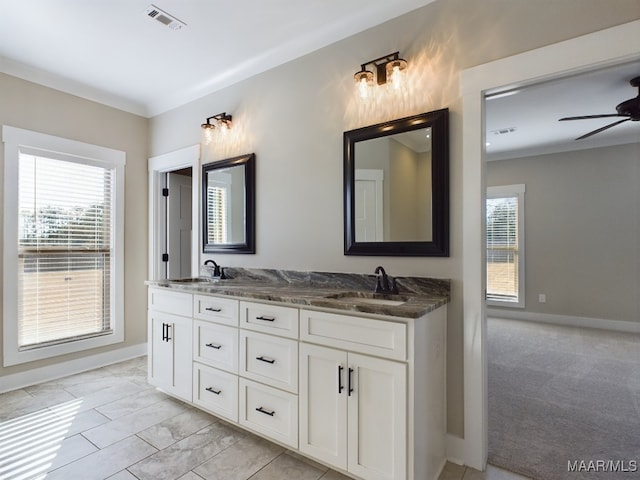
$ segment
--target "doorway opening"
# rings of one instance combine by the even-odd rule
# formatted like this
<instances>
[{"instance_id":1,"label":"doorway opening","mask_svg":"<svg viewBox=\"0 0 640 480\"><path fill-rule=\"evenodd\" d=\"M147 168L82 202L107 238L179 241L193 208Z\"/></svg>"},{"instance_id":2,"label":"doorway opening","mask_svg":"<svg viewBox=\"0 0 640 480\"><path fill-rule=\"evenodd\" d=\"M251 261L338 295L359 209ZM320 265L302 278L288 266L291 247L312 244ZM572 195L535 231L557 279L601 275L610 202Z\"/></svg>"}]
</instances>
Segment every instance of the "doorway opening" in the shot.
<instances>
[{"instance_id":1,"label":"doorway opening","mask_svg":"<svg viewBox=\"0 0 640 480\"><path fill-rule=\"evenodd\" d=\"M486 468L487 450L487 398L486 314L485 299L486 275L485 252L483 248L486 188L484 171L483 104L485 94L515 86L519 87L537 82L640 59L640 52L636 41L640 20L628 23L464 70L459 78L463 109L462 126L464 133L462 140L462 218L464 235L461 240L463 253L462 274L465 298L463 324L464 348L464 443L449 442L449 456L464 458L466 465L482 470Z\"/></svg>"},{"instance_id":2,"label":"doorway opening","mask_svg":"<svg viewBox=\"0 0 640 480\"><path fill-rule=\"evenodd\" d=\"M199 191L199 144L187 148L149 159L149 278L155 280L170 278L185 278L199 275Z\"/></svg>"},{"instance_id":3,"label":"doorway opening","mask_svg":"<svg viewBox=\"0 0 640 480\"><path fill-rule=\"evenodd\" d=\"M616 114L615 106L638 93L629 87L629 80L640 75L640 61L636 60L517 88L512 86L484 97L485 130L486 232L485 240L487 281L488 463L534 478L566 479L573 461L632 458L640 444L634 433L640 424L640 415L635 400L640 392L635 372L640 350L640 304L635 293L640 289L640 266L637 249L640 232L640 220L636 214L640 199L640 134L637 123L627 122L576 141L583 134L620 119L612 118L590 118L574 122L559 122L560 117L599 114ZM494 203L493 198L513 198L506 193L515 185L520 185L523 199L522 217L504 201ZM527 244L519 251L515 239Z\"/></svg>"}]
</instances>

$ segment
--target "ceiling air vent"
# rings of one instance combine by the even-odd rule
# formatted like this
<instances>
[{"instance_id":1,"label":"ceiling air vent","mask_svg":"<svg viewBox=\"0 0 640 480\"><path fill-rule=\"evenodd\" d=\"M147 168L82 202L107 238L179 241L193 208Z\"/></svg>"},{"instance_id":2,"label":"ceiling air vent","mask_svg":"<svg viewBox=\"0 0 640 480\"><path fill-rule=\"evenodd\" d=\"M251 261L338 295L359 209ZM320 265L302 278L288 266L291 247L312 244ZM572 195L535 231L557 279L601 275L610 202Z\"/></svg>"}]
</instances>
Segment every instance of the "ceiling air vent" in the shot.
<instances>
[{"instance_id":1,"label":"ceiling air vent","mask_svg":"<svg viewBox=\"0 0 640 480\"><path fill-rule=\"evenodd\" d=\"M518 129L515 127L506 127L508 128L503 128L495 130L492 130L491 133L495 135L503 135L515 132Z\"/></svg>"},{"instance_id":2,"label":"ceiling air vent","mask_svg":"<svg viewBox=\"0 0 640 480\"><path fill-rule=\"evenodd\" d=\"M169 14L156 6L152 4L146 9L146 13L150 18L154 19L173 30L178 30L187 25L175 17Z\"/></svg>"}]
</instances>

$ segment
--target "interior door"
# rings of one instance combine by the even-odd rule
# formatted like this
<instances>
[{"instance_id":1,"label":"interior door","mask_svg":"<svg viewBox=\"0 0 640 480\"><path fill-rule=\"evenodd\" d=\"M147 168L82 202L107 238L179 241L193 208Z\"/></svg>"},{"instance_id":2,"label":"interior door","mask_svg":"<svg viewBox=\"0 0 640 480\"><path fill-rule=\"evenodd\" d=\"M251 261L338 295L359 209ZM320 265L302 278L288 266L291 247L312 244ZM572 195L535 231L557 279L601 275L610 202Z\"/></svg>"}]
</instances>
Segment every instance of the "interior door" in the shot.
<instances>
[{"instance_id":1,"label":"interior door","mask_svg":"<svg viewBox=\"0 0 640 480\"><path fill-rule=\"evenodd\" d=\"M347 384L354 390L348 395L348 471L371 480L394 480L406 478L407 466L406 446L407 442L407 391L406 364L355 354L349 353L349 367Z\"/></svg>"},{"instance_id":2,"label":"interior door","mask_svg":"<svg viewBox=\"0 0 640 480\"><path fill-rule=\"evenodd\" d=\"M169 258L167 269L167 278L181 278L191 276L192 195L192 181L191 177L170 172L167 176L167 184L169 192L167 199L167 251Z\"/></svg>"},{"instance_id":3,"label":"interior door","mask_svg":"<svg viewBox=\"0 0 640 480\"><path fill-rule=\"evenodd\" d=\"M300 440L299 447L301 451L338 468L347 469L347 435L346 430L347 398L346 377L347 353L324 347L300 343Z\"/></svg>"},{"instance_id":4,"label":"interior door","mask_svg":"<svg viewBox=\"0 0 640 480\"><path fill-rule=\"evenodd\" d=\"M355 174L355 235L356 241L361 242L383 241L383 170L363 169L356 169Z\"/></svg>"}]
</instances>

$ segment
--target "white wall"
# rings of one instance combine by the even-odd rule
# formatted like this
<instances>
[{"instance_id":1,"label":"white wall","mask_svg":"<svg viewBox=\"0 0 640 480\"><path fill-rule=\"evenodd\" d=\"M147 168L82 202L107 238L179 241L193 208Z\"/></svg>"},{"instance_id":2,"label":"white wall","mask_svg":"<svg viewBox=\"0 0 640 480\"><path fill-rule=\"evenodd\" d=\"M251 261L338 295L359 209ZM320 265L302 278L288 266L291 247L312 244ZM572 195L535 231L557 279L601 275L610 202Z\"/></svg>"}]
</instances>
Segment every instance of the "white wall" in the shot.
<instances>
[{"instance_id":1,"label":"white wall","mask_svg":"<svg viewBox=\"0 0 640 480\"><path fill-rule=\"evenodd\" d=\"M623 321L640 322L640 216L637 209L640 204L640 143L620 146L491 162L487 163L487 186L526 183L525 206L525 250L526 300L525 311L538 313ZM539 293L546 294L546 303L538 303Z\"/></svg>"},{"instance_id":2,"label":"white wall","mask_svg":"<svg viewBox=\"0 0 640 480\"><path fill-rule=\"evenodd\" d=\"M150 153L157 155L197 143L200 138L200 125L207 116L223 111L233 113L238 143L206 155L204 161L251 152L257 155L257 249L255 255L216 255L215 259L224 266L235 266L371 273L377 264L383 264L391 275L414 275L452 278L452 300L448 313L448 426L451 433L463 435L462 312L461 258L462 246L462 131L460 94L458 90L459 72L463 69L640 18L640 4L635 0L616 0L616 9L599 0L572 0L537 2L526 0L441 0L404 16L151 119ZM450 108L451 149L451 258L356 257L343 255L342 170L342 133L353 128L437 109ZM378 99L365 106L358 102L352 77L362 62L397 50L409 63L411 81L408 95L397 99Z\"/></svg>"}]
</instances>

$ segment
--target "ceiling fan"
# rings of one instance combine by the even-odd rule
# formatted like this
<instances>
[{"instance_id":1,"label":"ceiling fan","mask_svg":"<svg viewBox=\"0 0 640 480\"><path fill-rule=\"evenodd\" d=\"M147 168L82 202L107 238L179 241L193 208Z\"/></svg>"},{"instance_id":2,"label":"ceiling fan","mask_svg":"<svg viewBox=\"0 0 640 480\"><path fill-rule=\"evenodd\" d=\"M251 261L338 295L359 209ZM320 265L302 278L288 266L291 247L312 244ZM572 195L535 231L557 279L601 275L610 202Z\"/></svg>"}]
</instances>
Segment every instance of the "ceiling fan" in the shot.
<instances>
[{"instance_id":1,"label":"ceiling fan","mask_svg":"<svg viewBox=\"0 0 640 480\"><path fill-rule=\"evenodd\" d=\"M606 114L579 116L559 118L559 121L589 119L611 117L625 117L624 119L616 121L610 124L592 131L575 139L576 140L584 139L608 129L630 120L633 121L640 121L640 76L630 79L630 85L633 87L638 87L639 91L638 96L627 100L617 105L616 108L617 113L613 114Z\"/></svg>"}]
</instances>

